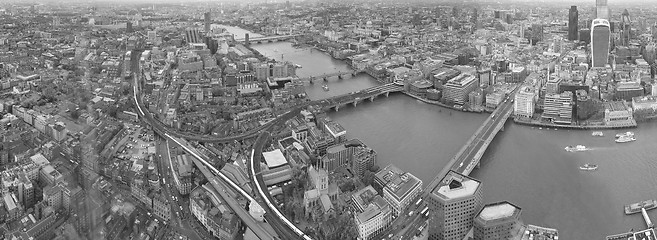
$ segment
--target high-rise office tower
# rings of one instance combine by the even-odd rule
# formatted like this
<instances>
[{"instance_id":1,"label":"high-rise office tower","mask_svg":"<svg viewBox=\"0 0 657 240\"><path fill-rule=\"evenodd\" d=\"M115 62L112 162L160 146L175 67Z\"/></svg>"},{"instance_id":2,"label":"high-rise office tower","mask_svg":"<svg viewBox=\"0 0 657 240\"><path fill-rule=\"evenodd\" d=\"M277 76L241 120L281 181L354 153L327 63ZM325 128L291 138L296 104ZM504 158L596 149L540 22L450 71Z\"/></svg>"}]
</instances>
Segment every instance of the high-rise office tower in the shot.
<instances>
[{"instance_id":1,"label":"high-rise office tower","mask_svg":"<svg viewBox=\"0 0 657 240\"><path fill-rule=\"evenodd\" d=\"M126 32L129 33L133 32L133 25L131 21L128 21L126 24Z\"/></svg>"},{"instance_id":2,"label":"high-rise office tower","mask_svg":"<svg viewBox=\"0 0 657 240\"><path fill-rule=\"evenodd\" d=\"M185 38L188 44L189 43L203 43L203 39L199 30L194 28L187 28L185 34Z\"/></svg>"},{"instance_id":3,"label":"high-rise office tower","mask_svg":"<svg viewBox=\"0 0 657 240\"><path fill-rule=\"evenodd\" d=\"M206 34L208 34L210 31L211 13L209 12L205 12L204 15L204 29Z\"/></svg>"},{"instance_id":4,"label":"high-rise office tower","mask_svg":"<svg viewBox=\"0 0 657 240\"><path fill-rule=\"evenodd\" d=\"M610 10L607 5L607 0L596 0L596 10L595 14L596 18L601 19L605 19L609 20L610 15Z\"/></svg>"},{"instance_id":5,"label":"high-rise office tower","mask_svg":"<svg viewBox=\"0 0 657 240\"><path fill-rule=\"evenodd\" d=\"M474 220L474 232L473 230L474 239L486 240L503 239L518 239L523 233L522 229L521 210L520 208L506 201L504 202L499 202L486 205L477 215Z\"/></svg>"},{"instance_id":6,"label":"high-rise office tower","mask_svg":"<svg viewBox=\"0 0 657 240\"><path fill-rule=\"evenodd\" d=\"M591 36L591 51L592 67L604 67L608 63L608 59L610 48L610 35L611 37L609 22L604 19L596 19L592 21Z\"/></svg>"},{"instance_id":7,"label":"high-rise office tower","mask_svg":"<svg viewBox=\"0 0 657 240\"><path fill-rule=\"evenodd\" d=\"M568 40L573 41L579 40L578 39L578 13L577 6L571 6L569 13L568 32Z\"/></svg>"},{"instance_id":8,"label":"high-rise office tower","mask_svg":"<svg viewBox=\"0 0 657 240\"><path fill-rule=\"evenodd\" d=\"M629 46L629 42L631 38L631 20L630 15L627 9L625 9L621 16L621 45L624 46Z\"/></svg>"},{"instance_id":9,"label":"high-rise office tower","mask_svg":"<svg viewBox=\"0 0 657 240\"><path fill-rule=\"evenodd\" d=\"M431 192L426 200L431 213L429 221L429 239L436 240L459 240L463 239L473 226L473 219L482 206L482 192L481 183L477 180L450 170L435 189L430 189Z\"/></svg>"}]
</instances>

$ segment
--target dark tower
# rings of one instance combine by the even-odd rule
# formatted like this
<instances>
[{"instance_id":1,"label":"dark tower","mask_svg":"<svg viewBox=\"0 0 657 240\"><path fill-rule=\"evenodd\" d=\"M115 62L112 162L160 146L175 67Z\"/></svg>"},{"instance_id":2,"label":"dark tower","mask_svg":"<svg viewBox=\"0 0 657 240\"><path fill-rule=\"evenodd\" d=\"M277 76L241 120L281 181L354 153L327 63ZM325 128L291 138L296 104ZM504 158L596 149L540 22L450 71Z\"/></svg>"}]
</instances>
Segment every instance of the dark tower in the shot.
<instances>
[{"instance_id":1,"label":"dark tower","mask_svg":"<svg viewBox=\"0 0 657 240\"><path fill-rule=\"evenodd\" d=\"M249 34L247 33L245 33L245 42L244 40L246 46L250 45L249 38Z\"/></svg>"},{"instance_id":2,"label":"dark tower","mask_svg":"<svg viewBox=\"0 0 657 240\"><path fill-rule=\"evenodd\" d=\"M133 27L132 22L128 21L126 24L126 29L127 33L129 33L133 32Z\"/></svg>"},{"instance_id":3,"label":"dark tower","mask_svg":"<svg viewBox=\"0 0 657 240\"><path fill-rule=\"evenodd\" d=\"M473 14L471 20L473 25L473 29L475 30L477 29L478 19L478 9L476 8L473 9Z\"/></svg>"},{"instance_id":4,"label":"dark tower","mask_svg":"<svg viewBox=\"0 0 657 240\"><path fill-rule=\"evenodd\" d=\"M206 35L209 34L210 30L211 14L210 12L205 12L204 15L204 28Z\"/></svg>"},{"instance_id":5,"label":"dark tower","mask_svg":"<svg viewBox=\"0 0 657 240\"><path fill-rule=\"evenodd\" d=\"M579 40L578 39L578 13L577 6L571 6L569 13L568 32L568 40L573 41Z\"/></svg>"},{"instance_id":6,"label":"dark tower","mask_svg":"<svg viewBox=\"0 0 657 240\"><path fill-rule=\"evenodd\" d=\"M621 45L624 46L629 46L629 42L631 38L631 20L630 15L627 9L625 9L622 14L621 19Z\"/></svg>"}]
</instances>

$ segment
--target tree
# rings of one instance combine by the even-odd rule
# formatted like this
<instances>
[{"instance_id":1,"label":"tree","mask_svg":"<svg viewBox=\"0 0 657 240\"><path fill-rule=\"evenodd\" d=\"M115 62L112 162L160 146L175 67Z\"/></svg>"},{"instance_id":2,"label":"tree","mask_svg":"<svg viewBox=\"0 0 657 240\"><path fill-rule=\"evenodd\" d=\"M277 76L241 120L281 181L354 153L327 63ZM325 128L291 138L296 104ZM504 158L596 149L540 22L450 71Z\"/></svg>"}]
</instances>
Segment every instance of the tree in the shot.
<instances>
[{"instance_id":1,"label":"tree","mask_svg":"<svg viewBox=\"0 0 657 240\"><path fill-rule=\"evenodd\" d=\"M72 117L75 121L76 120L80 117L81 114L79 110L75 110L73 111L72 111L70 115L71 115L71 119Z\"/></svg>"},{"instance_id":2,"label":"tree","mask_svg":"<svg viewBox=\"0 0 657 240\"><path fill-rule=\"evenodd\" d=\"M347 181L341 185L340 186L341 191L344 192L350 192L355 190L355 183L354 185L353 181Z\"/></svg>"}]
</instances>

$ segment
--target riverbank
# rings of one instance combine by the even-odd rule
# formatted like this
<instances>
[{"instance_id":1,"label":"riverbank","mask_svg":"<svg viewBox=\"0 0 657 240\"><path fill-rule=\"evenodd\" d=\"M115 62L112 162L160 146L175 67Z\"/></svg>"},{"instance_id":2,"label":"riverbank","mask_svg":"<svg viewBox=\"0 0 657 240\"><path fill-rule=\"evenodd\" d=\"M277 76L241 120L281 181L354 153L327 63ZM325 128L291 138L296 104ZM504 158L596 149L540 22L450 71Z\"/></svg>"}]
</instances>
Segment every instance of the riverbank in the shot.
<instances>
[{"instance_id":1,"label":"riverbank","mask_svg":"<svg viewBox=\"0 0 657 240\"><path fill-rule=\"evenodd\" d=\"M460 109L456 108L452 105L450 105L443 103L439 101L429 100L407 92L406 91L402 91L404 94L422 102L430 104L436 105L450 109L460 111L466 112L481 113L485 111L476 111L464 109Z\"/></svg>"},{"instance_id":2,"label":"riverbank","mask_svg":"<svg viewBox=\"0 0 657 240\"><path fill-rule=\"evenodd\" d=\"M536 120L524 119L520 119L513 117L514 123L521 125L540 127L569 129L582 130L598 130L613 129L634 128L638 127L636 121L633 121L625 123L601 124L599 125L562 125L558 124L541 122Z\"/></svg>"}]
</instances>

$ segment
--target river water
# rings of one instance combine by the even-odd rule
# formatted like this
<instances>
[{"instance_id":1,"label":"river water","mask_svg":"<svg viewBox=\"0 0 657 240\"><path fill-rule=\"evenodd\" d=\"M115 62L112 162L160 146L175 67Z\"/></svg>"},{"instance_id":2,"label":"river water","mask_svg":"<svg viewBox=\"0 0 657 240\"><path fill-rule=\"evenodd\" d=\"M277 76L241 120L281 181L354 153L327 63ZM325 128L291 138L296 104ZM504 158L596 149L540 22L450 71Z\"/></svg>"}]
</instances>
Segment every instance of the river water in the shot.
<instances>
[{"instance_id":1,"label":"river water","mask_svg":"<svg viewBox=\"0 0 657 240\"><path fill-rule=\"evenodd\" d=\"M555 228L559 229L560 239L578 240L601 239L608 235L646 227L640 214L625 216L622 205L649 199L657 199L657 126L657 122L641 123L637 129L633 129L637 136L637 142L619 144L614 142L614 136L618 131L604 131L605 137L592 137L590 131L548 130L516 125L508 121L504 131L499 133L482 158L481 168L474 170L471 176L483 182L484 202L509 201L522 208L522 218L525 223ZM393 164L413 174L428 183L462 146L488 115L483 114L458 112L423 103L401 94L391 94L389 98L381 97L372 102L367 101L355 107L345 107L328 115L347 129L349 138L358 138L378 152L378 166ZM279 60L285 60L304 66L297 71L300 77L350 69L345 63L316 50L293 48L290 43L280 42L252 46L264 55ZM330 79L328 83L330 91L323 91L321 81L307 87L309 98L319 99L379 85L372 77L362 74L355 77L348 77L342 80ZM565 146L578 144L592 147L591 151L571 153L563 151ZM600 169L592 172L580 171L578 167L586 163L598 164ZM649 213L653 221L657 221L657 210Z\"/></svg>"}]
</instances>

